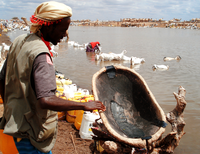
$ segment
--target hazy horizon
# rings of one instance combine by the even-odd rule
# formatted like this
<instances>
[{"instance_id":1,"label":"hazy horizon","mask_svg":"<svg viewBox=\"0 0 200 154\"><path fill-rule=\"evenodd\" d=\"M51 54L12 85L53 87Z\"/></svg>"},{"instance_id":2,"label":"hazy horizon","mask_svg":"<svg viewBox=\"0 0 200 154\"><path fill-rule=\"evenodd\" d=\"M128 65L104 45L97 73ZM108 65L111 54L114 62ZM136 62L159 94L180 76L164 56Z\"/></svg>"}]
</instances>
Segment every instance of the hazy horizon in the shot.
<instances>
[{"instance_id":1,"label":"hazy horizon","mask_svg":"<svg viewBox=\"0 0 200 154\"><path fill-rule=\"evenodd\" d=\"M72 8L73 14L71 20L84 20L88 19L92 21L97 21L95 20L104 21L119 21L124 18L151 18L154 20L159 20L161 17L164 20L170 20L174 18L181 19L181 21L188 21L194 18L200 18L200 1L196 0L165 0L161 1L157 0L139 0L141 1L133 0L95 0L97 1L87 0L83 1L79 0L55 0L55 1L64 3ZM21 20L21 17L26 17L28 21L33 14L36 8L40 3L45 2L42 0L17 0L19 1L13 0L0 0L0 19L4 19L8 20L14 18L12 17L17 17Z\"/></svg>"}]
</instances>

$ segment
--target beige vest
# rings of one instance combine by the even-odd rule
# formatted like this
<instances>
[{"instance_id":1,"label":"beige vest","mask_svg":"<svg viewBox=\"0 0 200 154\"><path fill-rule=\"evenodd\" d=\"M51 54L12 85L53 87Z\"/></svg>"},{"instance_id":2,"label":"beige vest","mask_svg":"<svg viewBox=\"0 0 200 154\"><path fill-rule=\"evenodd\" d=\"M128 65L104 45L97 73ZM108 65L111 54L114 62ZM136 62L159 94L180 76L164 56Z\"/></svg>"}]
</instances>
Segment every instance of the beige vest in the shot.
<instances>
[{"instance_id":1,"label":"beige vest","mask_svg":"<svg viewBox=\"0 0 200 154\"><path fill-rule=\"evenodd\" d=\"M41 39L37 35L33 34L25 34L15 39L10 49L7 61L6 75L5 84L4 107L4 113L3 118L1 122L0 127L4 129L4 133L20 138L29 138L31 143L39 150L46 153L52 149L54 145L56 140L57 128L57 122L58 120L56 112L50 110L42 109L41 108L34 92L31 86L31 75L32 67L34 60L38 54L45 52L49 54L49 50Z\"/></svg>"}]
</instances>

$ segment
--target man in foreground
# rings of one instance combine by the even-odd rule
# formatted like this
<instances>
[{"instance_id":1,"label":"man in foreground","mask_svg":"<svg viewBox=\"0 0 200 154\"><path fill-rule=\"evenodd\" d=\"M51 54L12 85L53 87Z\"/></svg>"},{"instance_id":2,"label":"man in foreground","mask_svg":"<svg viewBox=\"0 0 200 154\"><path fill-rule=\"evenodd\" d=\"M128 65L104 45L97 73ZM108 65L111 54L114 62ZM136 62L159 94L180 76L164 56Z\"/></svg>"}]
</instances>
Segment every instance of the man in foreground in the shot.
<instances>
[{"instance_id":1,"label":"man in foreground","mask_svg":"<svg viewBox=\"0 0 200 154\"><path fill-rule=\"evenodd\" d=\"M5 63L0 75L0 93L3 99L4 105L4 114L0 124L0 129L4 129L4 133L13 136L17 148L20 153L46 153L51 154L51 150L56 142L57 126L58 119L56 111L81 110L91 111L96 109L105 111L105 106L99 101L83 103L76 102L62 99L55 96L56 87L55 72L50 51L50 42L55 45L65 36L71 20L72 12L71 8L61 3L50 1L52 2L44 2L37 7L34 14L31 18L32 25L30 29L32 34L25 34L18 37L14 40L11 46Z\"/></svg>"}]
</instances>

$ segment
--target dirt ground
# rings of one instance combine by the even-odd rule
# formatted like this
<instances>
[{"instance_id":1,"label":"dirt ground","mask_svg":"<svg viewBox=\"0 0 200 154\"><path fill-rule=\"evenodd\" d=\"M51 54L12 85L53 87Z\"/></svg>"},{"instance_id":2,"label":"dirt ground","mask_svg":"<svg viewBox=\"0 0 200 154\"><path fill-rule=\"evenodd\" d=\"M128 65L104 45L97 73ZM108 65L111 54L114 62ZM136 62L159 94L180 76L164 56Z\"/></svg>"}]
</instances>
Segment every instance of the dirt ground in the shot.
<instances>
[{"instance_id":1,"label":"dirt ground","mask_svg":"<svg viewBox=\"0 0 200 154\"><path fill-rule=\"evenodd\" d=\"M77 130L76 129L73 123L69 123L65 120L59 120L58 125L58 133L56 143L52 151L53 154L76 154L76 152L79 154L92 154L95 147L94 145L94 141L92 140L87 140L81 139L79 135L79 131ZM0 46L3 42L9 45L11 44L9 37L6 36L6 33L2 33L0 37ZM0 104L0 117L2 117L3 113L3 104ZM97 151L94 153L98 154L99 152ZM73 139L71 136L72 133ZM75 152L75 147L76 149L77 150ZM0 153L1 154L2 154L1 150Z\"/></svg>"},{"instance_id":2,"label":"dirt ground","mask_svg":"<svg viewBox=\"0 0 200 154\"><path fill-rule=\"evenodd\" d=\"M59 121L58 126L58 134L55 146L54 147L52 150L53 153L56 154L76 154L76 152L79 154L92 154L94 150L95 146L94 147L94 142L93 140L89 140L81 139L79 133L78 129L77 131L73 124L67 122L63 120L64 121ZM70 133L72 134L73 138L71 137ZM77 150L75 152L75 147L76 149ZM74 140L74 144L73 142ZM95 153L97 153L96 151Z\"/></svg>"}]
</instances>

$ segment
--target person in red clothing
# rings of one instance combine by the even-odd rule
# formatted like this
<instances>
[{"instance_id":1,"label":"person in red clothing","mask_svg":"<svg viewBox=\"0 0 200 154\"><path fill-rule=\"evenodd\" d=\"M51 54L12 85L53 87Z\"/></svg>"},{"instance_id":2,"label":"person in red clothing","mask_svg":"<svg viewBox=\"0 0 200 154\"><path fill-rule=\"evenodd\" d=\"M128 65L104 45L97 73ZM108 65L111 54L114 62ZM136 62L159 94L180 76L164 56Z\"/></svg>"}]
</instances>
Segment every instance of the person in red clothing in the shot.
<instances>
[{"instance_id":1,"label":"person in red clothing","mask_svg":"<svg viewBox=\"0 0 200 154\"><path fill-rule=\"evenodd\" d=\"M87 47L86 50L86 52L100 52L100 46L99 48L100 44L97 40L97 42L90 42Z\"/></svg>"},{"instance_id":2,"label":"person in red clothing","mask_svg":"<svg viewBox=\"0 0 200 154\"><path fill-rule=\"evenodd\" d=\"M90 42L90 43L93 49L96 45L100 45L100 43L98 42Z\"/></svg>"}]
</instances>

